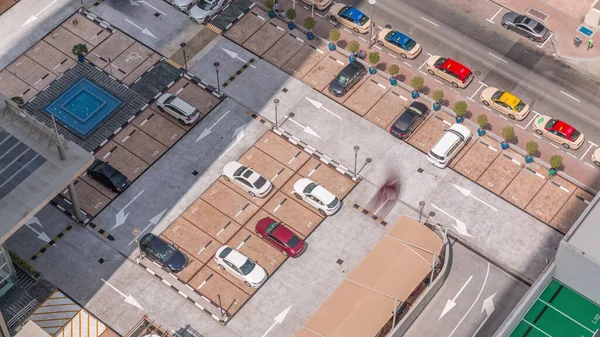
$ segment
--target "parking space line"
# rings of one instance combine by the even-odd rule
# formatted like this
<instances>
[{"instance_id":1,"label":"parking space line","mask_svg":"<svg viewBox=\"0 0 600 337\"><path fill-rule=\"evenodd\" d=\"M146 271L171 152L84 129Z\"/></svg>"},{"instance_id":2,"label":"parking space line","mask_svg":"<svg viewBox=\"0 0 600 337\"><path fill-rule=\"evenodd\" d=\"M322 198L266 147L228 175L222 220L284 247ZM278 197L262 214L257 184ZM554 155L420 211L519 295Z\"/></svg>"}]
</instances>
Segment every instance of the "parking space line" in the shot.
<instances>
[{"instance_id":1,"label":"parking space line","mask_svg":"<svg viewBox=\"0 0 600 337\"><path fill-rule=\"evenodd\" d=\"M480 143L487 147L495 152L499 151L498 150L492 146L483 141L480 141Z\"/></svg>"},{"instance_id":2,"label":"parking space line","mask_svg":"<svg viewBox=\"0 0 600 337\"><path fill-rule=\"evenodd\" d=\"M483 106L483 108L491 112L493 111L488 107Z\"/></svg>"},{"instance_id":3,"label":"parking space line","mask_svg":"<svg viewBox=\"0 0 600 337\"><path fill-rule=\"evenodd\" d=\"M287 201L287 198L284 199L277 205L273 211L274 213L278 211L277 210Z\"/></svg>"},{"instance_id":4,"label":"parking space line","mask_svg":"<svg viewBox=\"0 0 600 337\"><path fill-rule=\"evenodd\" d=\"M560 148L556 145L551 143L548 144L556 148L557 149L558 149Z\"/></svg>"},{"instance_id":5,"label":"parking space line","mask_svg":"<svg viewBox=\"0 0 600 337\"><path fill-rule=\"evenodd\" d=\"M509 159L514 163L519 166L521 166L521 163L513 158L506 154L503 154L503 156Z\"/></svg>"},{"instance_id":6,"label":"parking space line","mask_svg":"<svg viewBox=\"0 0 600 337\"><path fill-rule=\"evenodd\" d=\"M592 168L596 168L594 166L586 162L583 163L585 164Z\"/></svg>"},{"instance_id":7,"label":"parking space line","mask_svg":"<svg viewBox=\"0 0 600 337\"><path fill-rule=\"evenodd\" d=\"M532 122L536 119L538 115L541 115L535 111L532 112L535 114L533 118L529 121L525 127L523 127L519 125L516 125L519 127L523 129L523 130L527 129Z\"/></svg>"},{"instance_id":8,"label":"parking space line","mask_svg":"<svg viewBox=\"0 0 600 337\"><path fill-rule=\"evenodd\" d=\"M473 102L475 102L471 97L467 97L467 99Z\"/></svg>"},{"instance_id":9,"label":"parking space line","mask_svg":"<svg viewBox=\"0 0 600 337\"><path fill-rule=\"evenodd\" d=\"M359 36L358 38L363 41L365 42L369 42L367 40L362 37Z\"/></svg>"},{"instance_id":10,"label":"parking space line","mask_svg":"<svg viewBox=\"0 0 600 337\"><path fill-rule=\"evenodd\" d=\"M473 99L472 99L479 91L480 90L484 87L482 86L484 86L486 85L480 82L481 85L480 86L470 97L467 97L473 101Z\"/></svg>"},{"instance_id":11,"label":"parking space line","mask_svg":"<svg viewBox=\"0 0 600 337\"><path fill-rule=\"evenodd\" d=\"M236 251L237 250L239 251L242 246L250 239L251 235L249 235L236 247Z\"/></svg>"},{"instance_id":12,"label":"parking space line","mask_svg":"<svg viewBox=\"0 0 600 337\"><path fill-rule=\"evenodd\" d=\"M433 79L440 84L443 84L440 80L436 79Z\"/></svg>"},{"instance_id":13,"label":"parking space line","mask_svg":"<svg viewBox=\"0 0 600 337\"><path fill-rule=\"evenodd\" d=\"M533 133L531 134L539 139L541 139L543 138L535 133Z\"/></svg>"},{"instance_id":14,"label":"parking space line","mask_svg":"<svg viewBox=\"0 0 600 337\"><path fill-rule=\"evenodd\" d=\"M288 164L291 164L302 152L303 151L298 151L298 153L289 160L291 161L288 161Z\"/></svg>"},{"instance_id":15,"label":"parking space line","mask_svg":"<svg viewBox=\"0 0 600 337\"><path fill-rule=\"evenodd\" d=\"M508 62L500 57L491 53L492 52L488 52L489 55L507 64Z\"/></svg>"},{"instance_id":16,"label":"parking space line","mask_svg":"<svg viewBox=\"0 0 600 337\"><path fill-rule=\"evenodd\" d=\"M373 47L379 50L382 50L382 48L376 45L373 46Z\"/></svg>"},{"instance_id":17,"label":"parking space line","mask_svg":"<svg viewBox=\"0 0 600 337\"><path fill-rule=\"evenodd\" d=\"M239 211L238 212L234 217L238 218L237 217L249 206L249 203L248 203Z\"/></svg>"},{"instance_id":18,"label":"parking space line","mask_svg":"<svg viewBox=\"0 0 600 337\"><path fill-rule=\"evenodd\" d=\"M412 68L413 66L407 62L405 60L403 63L408 66Z\"/></svg>"},{"instance_id":19,"label":"parking space line","mask_svg":"<svg viewBox=\"0 0 600 337\"><path fill-rule=\"evenodd\" d=\"M206 244L198 251L197 255L200 255L212 242L212 240L211 240Z\"/></svg>"},{"instance_id":20,"label":"parking space line","mask_svg":"<svg viewBox=\"0 0 600 337\"><path fill-rule=\"evenodd\" d=\"M223 232L223 231L227 229L227 228L231 223L231 221L228 221L227 224L225 224L221 230L215 235L218 236Z\"/></svg>"},{"instance_id":21,"label":"parking space line","mask_svg":"<svg viewBox=\"0 0 600 337\"><path fill-rule=\"evenodd\" d=\"M321 163L320 163L313 169L312 169L308 175L308 177L312 176L321 165Z\"/></svg>"},{"instance_id":22,"label":"parking space line","mask_svg":"<svg viewBox=\"0 0 600 337\"><path fill-rule=\"evenodd\" d=\"M497 13L493 15L491 19L485 19L489 22L493 24L495 24L495 22L493 21L496 16L503 10L502 6L497 12Z\"/></svg>"},{"instance_id":23,"label":"parking space line","mask_svg":"<svg viewBox=\"0 0 600 337\"><path fill-rule=\"evenodd\" d=\"M345 31L351 34L353 34L352 31L348 30L350 29L344 28L343 28Z\"/></svg>"},{"instance_id":24,"label":"parking space line","mask_svg":"<svg viewBox=\"0 0 600 337\"><path fill-rule=\"evenodd\" d=\"M560 92L566 96L578 102L580 102L580 100L569 94L561 90Z\"/></svg>"},{"instance_id":25,"label":"parking space line","mask_svg":"<svg viewBox=\"0 0 600 337\"><path fill-rule=\"evenodd\" d=\"M508 118L505 117L501 115L499 115L497 116L503 119L508 121Z\"/></svg>"},{"instance_id":26,"label":"parking space line","mask_svg":"<svg viewBox=\"0 0 600 337\"><path fill-rule=\"evenodd\" d=\"M538 48L540 48L540 49L544 47L546 43L550 40L553 35L553 31L548 38L546 40L540 47L538 44Z\"/></svg>"},{"instance_id":27,"label":"parking space line","mask_svg":"<svg viewBox=\"0 0 600 337\"><path fill-rule=\"evenodd\" d=\"M569 152L567 152L567 154L576 159L578 159L576 156Z\"/></svg>"},{"instance_id":28,"label":"parking space line","mask_svg":"<svg viewBox=\"0 0 600 337\"><path fill-rule=\"evenodd\" d=\"M387 54L389 55L395 59L398 59L396 56L390 53Z\"/></svg>"},{"instance_id":29,"label":"parking space line","mask_svg":"<svg viewBox=\"0 0 600 337\"><path fill-rule=\"evenodd\" d=\"M420 70L427 62L428 61L424 61L418 69Z\"/></svg>"},{"instance_id":30,"label":"parking space line","mask_svg":"<svg viewBox=\"0 0 600 337\"><path fill-rule=\"evenodd\" d=\"M315 13L315 15L317 15L319 17L324 18L324 16L318 13Z\"/></svg>"},{"instance_id":31,"label":"parking space line","mask_svg":"<svg viewBox=\"0 0 600 337\"><path fill-rule=\"evenodd\" d=\"M590 143L590 146L584 153L581 157L580 159L582 160L587 154L595 144L594 144L588 141L588 143Z\"/></svg>"},{"instance_id":32,"label":"parking space line","mask_svg":"<svg viewBox=\"0 0 600 337\"><path fill-rule=\"evenodd\" d=\"M424 17L421 17L423 20L437 27L438 27L440 26L436 23Z\"/></svg>"},{"instance_id":33,"label":"parking space line","mask_svg":"<svg viewBox=\"0 0 600 337\"><path fill-rule=\"evenodd\" d=\"M442 118L442 122L447 125L449 126L453 125L451 123L443 119Z\"/></svg>"}]
</instances>

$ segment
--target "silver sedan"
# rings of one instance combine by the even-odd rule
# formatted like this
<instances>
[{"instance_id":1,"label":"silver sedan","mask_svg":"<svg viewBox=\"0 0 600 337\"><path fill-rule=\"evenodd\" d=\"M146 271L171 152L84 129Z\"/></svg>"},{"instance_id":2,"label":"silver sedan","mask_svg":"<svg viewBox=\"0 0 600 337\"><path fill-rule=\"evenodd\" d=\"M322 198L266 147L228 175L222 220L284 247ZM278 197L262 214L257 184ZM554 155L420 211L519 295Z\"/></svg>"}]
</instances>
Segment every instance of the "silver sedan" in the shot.
<instances>
[{"instance_id":1,"label":"silver sedan","mask_svg":"<svg viewBox=\"0 0 600 337\"><path fill-rule=\"evenodd\" d=\"M513 30L518 33L526 37L534 42L543 42L550 36L550 31L541 23L529 17L513 12L509 12L502 17L502 25L505 29L509 30Z\"/></svg>"}]
</instances>

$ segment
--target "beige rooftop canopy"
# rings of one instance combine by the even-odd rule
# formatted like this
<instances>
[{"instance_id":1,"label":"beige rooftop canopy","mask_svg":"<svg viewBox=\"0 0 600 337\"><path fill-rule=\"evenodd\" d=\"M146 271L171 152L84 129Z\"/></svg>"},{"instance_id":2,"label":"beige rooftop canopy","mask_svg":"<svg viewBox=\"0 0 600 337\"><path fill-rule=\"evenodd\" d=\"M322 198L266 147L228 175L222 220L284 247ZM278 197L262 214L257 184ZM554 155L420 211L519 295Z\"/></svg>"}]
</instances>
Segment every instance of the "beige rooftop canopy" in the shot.
<instances>
[{"instance_id":1,"label":"beige rooftop canopy","mask_svg":"<svg viewBox=\"0 0 600 337\"><path fill-rule=\"evenodd\" d=\"M406 300L414 290L431 271L434 260L440 254L443 244L442 239L427 227L410 218L402 217L390 228L386 234L333 293L297 334L296 337L315 337L319 336L330 337L374 337L390 319L397 305Z\"/></svg>"}]
</instances>

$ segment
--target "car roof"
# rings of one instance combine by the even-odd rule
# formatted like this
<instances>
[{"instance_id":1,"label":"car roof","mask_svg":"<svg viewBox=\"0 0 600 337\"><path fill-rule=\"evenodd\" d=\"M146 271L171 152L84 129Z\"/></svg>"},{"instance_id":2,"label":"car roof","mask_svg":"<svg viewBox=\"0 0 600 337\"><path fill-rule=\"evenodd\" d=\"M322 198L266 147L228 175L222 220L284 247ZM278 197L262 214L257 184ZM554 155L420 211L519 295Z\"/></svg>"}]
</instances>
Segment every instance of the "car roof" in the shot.
<instances>
[{"instance_id":1,"label":"car roof","mask_svg":"<svg viewBox=\"0 0 600 337\"><path fill-rule=\"evenodd\" d=\"M354 74L358 73L361 69L365 69L364 68L360 62L351 62L342 69L339 74L346 76L344 77L349 77Z\"/></svg>"},{"instance_id":2,"label":"car roof","mask_svg":"<svg viewBox=\"0 0 600 337\"><path fill-rule=\"evenodd\" d=\"M238 251L234 249L232 249L230 253L225 257L225 259L233 264L238 268L242 266L248 259L248 257L247 257Z\"/></svg>"},{"instance_id":3,"label":"car roof","mask_svg":"<svg viewBox=\"0 0 600 337\"><path fill-rule=\"evenodd\" d=\"M450 58L447 58L445 62L442 64L440 68L443 68L448 70L462 79L466 78L471 74L471 70L465 66L458 62Z\"/></svg>"},{"instance_id":4,"label":"car roof","mask_svg":"<svg viewBox=\"0 0 600 337\"><path fill-rule=\"evenodd\" d=\"M504 91L502 95L500 96L499 100L504 103L508 105L513 108L515 108L517 104L521 101L518 97L508 92Z\"/></svg>"},{"instance_id":5,"label":"car roof","mask_svg":"<svg viewBox=\"0 0 600 337\"><path fill-rule=\"evenodd\" d=\"M319 185L313 189L311 193L313 195L317 197L327 204L331 203L336 197L336 196L326 189L320 185Z\"/></svg>"},{"instance_id":6,"label":"car roof","mask_svg":"<svg viewBox=\"0 0 600 337\"><path fill-rule=\"evenodd\" d=\"M389 40L394 41L394 42L403 45L405 45L409 42L413 40L409 37L400 32L396 31L392 31L393 35L391 36Z\"/></svg>"},{"instance_id":7,"label":"car roof","mask_svg":"<svg viewBox=\"0 0 600 337\"><path fill-rule=\"evenodd\" d=\"M350 18L356 22L358 22L366 15L359 10L353 7L349 6L340 14Z\"/></svg>"},{"instance_id":8,"label":"car roof","mask_svg":"<svg viewBox=\"0 0 600 337\"><path fill-rule=\"evenodd\" d=\"M442 136L431 150L431 152L444 156L448 151L451 148L457 143L460 139L457 135L452 132L448 131L446 131L443 136Z\"/></svg>"},{"instance_id":9,"label":"car roof","mask_svg":"<svg viewBox=\"0 0 600 337\"><path fill-rule=\"evenodd\" d=\"M286 242L295 235L292 231L280 223L272 232L271 234L280 240L285 243Z\"/></svg>"},{"instance_id":10,"label":"car roof","mask_svg":"<svg viewBox=\"0 0 600 337\"><path fill-rule=\"evenodd\" d=\"M185 101L178 97L176 97L170 104L177 107L182 110L187 114L192 114L195 110L195 108L191 105Z\"/></svg>"},{"instance_id":11,"label":"car roof","mask_svg":"<svg viewBox=\"0 0 600 337\"><path fill-rule=\"evenodd\" d=\"M557 121L552 129L560 132L564 134L569 138L571 138L571 135L576 131L573 127L566 123L560 120L557 120Z\"/></svg>"},{"instance_id":12,"label":"car roof","mask_svg":"<svg viewBox=\"0 0 600 337\"><path fill-rule=\"evenodd\" d=\"M168 244L159 237L153 235L151 240L147 242L146 241L146 246L150 247L152 250L157 251L162 251Z\"/></svg>"}]
</instances>

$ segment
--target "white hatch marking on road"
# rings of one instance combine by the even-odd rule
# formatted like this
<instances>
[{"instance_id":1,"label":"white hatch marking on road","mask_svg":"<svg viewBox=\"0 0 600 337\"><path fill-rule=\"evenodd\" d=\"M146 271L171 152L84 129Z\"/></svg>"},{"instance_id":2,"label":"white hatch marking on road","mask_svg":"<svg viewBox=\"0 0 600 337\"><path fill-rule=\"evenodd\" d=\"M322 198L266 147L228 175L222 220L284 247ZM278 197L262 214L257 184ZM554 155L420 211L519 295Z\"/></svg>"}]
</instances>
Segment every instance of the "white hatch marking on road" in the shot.
<instances>
[{"instance_id":1,"label":"white hatch marking on road","mask_svg":"<svg viewBox=\"0 0 600 337\"><path fill-rule=\"evenodd\" d=\"M493 54L490 52L488 52L489 55L505 63L509 63L507 61L498 56Z\"/></svg>"},{"instance_id":2,"label":"white hatch marking on road","mask_svg":"<svg viewBox=\"0 0 600 337\"><path fill-rule=\"evenodd\" d=\"M580 100L569 94L561 90L560 92L566 96L573 99L574 100L578 102L580 102Z\"/></svg>"},{"instance_id":3,"label":"white hatch marking on road","mask_svg":"<svg viewBox=\"0 0 600 337\"><path fill-rule=\"evenodd\" d=\"M437 27L438 27L440 26L436 23L424 17L421 17L423 20Z\"/></svg>"}]
</instances>

